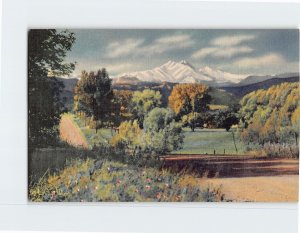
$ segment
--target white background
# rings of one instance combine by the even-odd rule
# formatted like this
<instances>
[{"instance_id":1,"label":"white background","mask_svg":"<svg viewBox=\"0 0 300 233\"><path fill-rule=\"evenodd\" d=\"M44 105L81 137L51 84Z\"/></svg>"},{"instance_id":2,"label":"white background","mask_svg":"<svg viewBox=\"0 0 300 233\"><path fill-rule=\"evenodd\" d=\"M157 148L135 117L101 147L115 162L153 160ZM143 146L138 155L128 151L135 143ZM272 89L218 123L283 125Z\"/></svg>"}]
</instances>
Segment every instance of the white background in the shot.
<instances>
[{"instance_id":1,"label":"white background","mask_svg":"<svg viewBox=\"0 0 300 233\"><path fill-rule=\"evenodd\" d=\"M129 203L108 203L86 204L79 203L45 204L32 204L27 202L27 72L26 68L27 50L27 28L207 28L299 28L300 18L300 10L299 5L278 3L213 3L157 1L104 1L88 0L84 1L60 0L32 0L28 1L5 0L3 7L2 48L2 65L0 85L0 230L89 231L156 232L197 232L264 233L268 232L277 233L292 233L297 232L298 205L294 203L267 204L259 203L182 203L175 204Z\"/></svg>"}]
</instances>

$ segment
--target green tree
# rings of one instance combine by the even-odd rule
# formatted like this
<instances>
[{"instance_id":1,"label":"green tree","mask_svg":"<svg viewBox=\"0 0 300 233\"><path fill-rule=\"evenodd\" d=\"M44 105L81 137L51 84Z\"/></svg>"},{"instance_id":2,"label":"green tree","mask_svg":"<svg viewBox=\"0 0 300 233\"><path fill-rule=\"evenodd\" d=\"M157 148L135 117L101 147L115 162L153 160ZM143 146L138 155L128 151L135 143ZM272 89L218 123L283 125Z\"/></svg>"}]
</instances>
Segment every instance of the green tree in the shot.
<instances>
[{"instance_id":1,"label":"green tree","mask_svg":"<svg viewBox=\"0 0 300 233\"><path fill-rule=\"evenodd\" d=\"M160 92L147 89L141 92L139 91L134 92L134 93L131 100L130 110L133 115L133 118L137 120L141 129L143 126L144 119L148 112L149 112L156 107L160 107L161 105L161 96Z\"/></svg>"},{"instance_id":2,"label":"green tree","mask_svg":"<svg viewBox=\"0 0 300 233\"><path fill-rule=\"evenodd\" d=\"M78 82L75 88L74 103L74 110L78 112L84 112L85 116L90 116L95 124L95 128L96 132L100 127L107 126L112 126L115 122L118 117L120 110L118 104L114 99L113 91L111 85L111 80L105 68L97 71L97 73L91 72L88 74L84 70L82 73L81 78Z\"/></svg>"},{"instance_id":3,"label":"green tree","mask_svg":"<svg viewBox=\"0 0 300 233\"><path fill-rule=\"evenodd\" d=\"M35 29L28 32L28 119L29 141L29 147L38 147L52 144L55 142L57 135L57 130L55 126L59 123L61 113L65 110L63 101L61 101L60 94L64 86L63 83L59 82L55 77L70 74L75 68L75 63L65 63L64 61L67 51L70 51L72 46L75 41L74 33L67 31L62 31L58 32L53 29L47 30L41 29L37 30Z\"/></svg>"},{"instance_id":4,"label":"green tree","mask_svg":"<svg viewBox=\"0 0 300 233\"><path fill-rule=\"evenodd\" d=\"M194 112L192 112L188 114L183 116L182 119L183 126L188 127L190 127L193 132L194 132L196 127L202 127L204 122L203 119L203 118L200 113Z\"/></svg>"},{"instance_id":5,"label":"green tree","mask_svg":"<svg viewBox=\"0 0 300 233\"><path fill-rule=\"evenodd\" d=\"M166 154L172 151L180 149L182 147L184 136L182 132L182 126L178 123L175 122L174 118L175 114L172 110L163 108L155 108L149 112L144 121L144 134L142 139L143 145L145 152L156 155L161 155Z\"/></svg>"}]
</instances>

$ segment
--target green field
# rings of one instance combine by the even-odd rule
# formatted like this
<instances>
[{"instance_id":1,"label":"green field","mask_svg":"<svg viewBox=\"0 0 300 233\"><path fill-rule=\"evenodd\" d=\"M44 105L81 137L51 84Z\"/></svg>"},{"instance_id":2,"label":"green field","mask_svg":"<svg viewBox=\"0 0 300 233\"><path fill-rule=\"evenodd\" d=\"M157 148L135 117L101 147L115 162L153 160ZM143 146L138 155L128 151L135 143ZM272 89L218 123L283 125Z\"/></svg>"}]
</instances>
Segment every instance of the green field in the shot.
<instances>
[{"instance_id":1,"label":"green field","mask_svg":"<svg viewBox=\"0 0 300 233\"><path fill-rule=\"evenodd\" d=\"M194 133L188 128L184 128L184 135L185 135L183 148L178 151L173 151L172 154L214 154L214 149L216 154L224 154L224 148L225 150L225 154L243 154L244 148L241 142L240 143L237 136L235 132L236 145L239 152L236 152L232 136L232 132L228 132L224 129L196 129Z\"/></svg>"},{"instance_id":2,"label":"green field","mask_svg":"<svg viewBox=\"0 0 300 233\"><path fill-rule=\"evenodd\" d=\"M239 140L236 132L235 135L237 149L238 151L236 152L231 131L228 132L224 129L197 129L193 132L188 128L183 128L184 134L185 135L183 147L182 149L177 151L173 151L172 154L214 154L214 150L216 154L224 154L224 148L225 150L225 154L244 154L244 148L243 144ZM110 130L112 129L100 128L96 134L95 129L91 129L87 126L85 126L82 120L77 117L73 115L74 120L78 125L88 142L90 146L96 145L100 143L109 143L110 140L115 133Z\"/></svg>"},{"instance_id":3,"label":"green field","mask_svg":"<svg viewBox=\"0 0 300 233\"><path fill-rule=\"evenodd\" d=\"M97 130L97 134L95 129L91 129L89 126L85 126L82 120L81 120L76 116L73 115L73 117L75 121L78 125L85 137L87 141L90 146L96 145L100 143L103 144L109 143L110 140L115 133L110 129L106 128L102 128Z\"/></svg>"}]
</instances>

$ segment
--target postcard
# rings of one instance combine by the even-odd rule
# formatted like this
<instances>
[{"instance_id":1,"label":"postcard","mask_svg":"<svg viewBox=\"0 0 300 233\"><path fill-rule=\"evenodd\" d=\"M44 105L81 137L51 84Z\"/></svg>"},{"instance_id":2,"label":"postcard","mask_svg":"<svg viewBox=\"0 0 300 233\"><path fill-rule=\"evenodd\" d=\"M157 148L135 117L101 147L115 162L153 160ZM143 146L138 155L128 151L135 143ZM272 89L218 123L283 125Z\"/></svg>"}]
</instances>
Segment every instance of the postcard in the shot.
<instances>
[{"instance_id":1,"label":"postcard","mask_svg":"<svg viewBox=\"0 0 300 233\"><path fill-rule=\"evenodd\" d=\"M28 199L32 202L297 202L299 179L299 128L300 117L299 86L299 29L87 29L29 29L28 34Z\"/></svg>"}]
</instances>

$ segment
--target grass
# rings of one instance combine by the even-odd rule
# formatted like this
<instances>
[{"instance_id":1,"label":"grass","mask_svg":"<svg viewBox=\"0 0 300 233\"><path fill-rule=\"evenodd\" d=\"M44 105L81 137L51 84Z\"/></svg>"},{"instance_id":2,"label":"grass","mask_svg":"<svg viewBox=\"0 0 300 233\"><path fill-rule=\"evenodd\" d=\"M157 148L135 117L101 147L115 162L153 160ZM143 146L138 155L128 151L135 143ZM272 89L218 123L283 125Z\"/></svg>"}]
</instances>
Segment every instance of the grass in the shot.
<instances>
[{"instance_id":1,"label":"grass","mask_svg":"<svg viewBox=\"0 0 300 233\"><path fill-rule=\"evenodd\" d=\"M154 168L137 168L118 162L88 159L86 160L76 160L59 173L43 177L35 184L29 187L29 199L34 202L63 201L75 202L108 201L108 202L117 201L121 202L134 201L148 202L149 201L163 202L198 201L224 201L224 196L221 192L219 187L217 188L206 185L202 187L199 183L200 180L190 175L179 173L173 174L166 170L162 170Z\"/></svg>"},{"instance_id":2,"label":"grass","mask_svg":"<svg viewBox=\"0 0 300 233\"><path fill-rule=\"evenodd\" d=\"M222 105L210 104L209 107L210 110L221 110L226 109L229 107L226 105Z\"/></svg>"},{"instance_id":3,"label":"grass","mask_svg":"<svg viewBox=\"0 0 300 233\"><path fill-rule=\"evenodd\" d=\"M185 135L183 148L178 151L174 151L171 153L178 154L214 154L214 149L216 154L224 154L224 148L225 150L225 154L243 154L245 149L235 133L235 136L238 152L236 152L232 136L232 132L228 132L224 129L197 129L193 133L188 127L183 129Z\"/></svg>"},{"instance_id":4,"label":"grass","mask_svg":"<svg viewBox=\"0 0 300 233\"><path fill-rule=\"evenodd\" d=\"M110 139L112 138L115 133L110 129L106 128L102 128L97 130L97 134L95 129L91 129L89 126L85 126L84 122L76 116L74 115L72 115L72 116L74 120L77 124L91 147L95 145L101 144L105 144L109 143Z\"/></svg>"}]
</instances>

